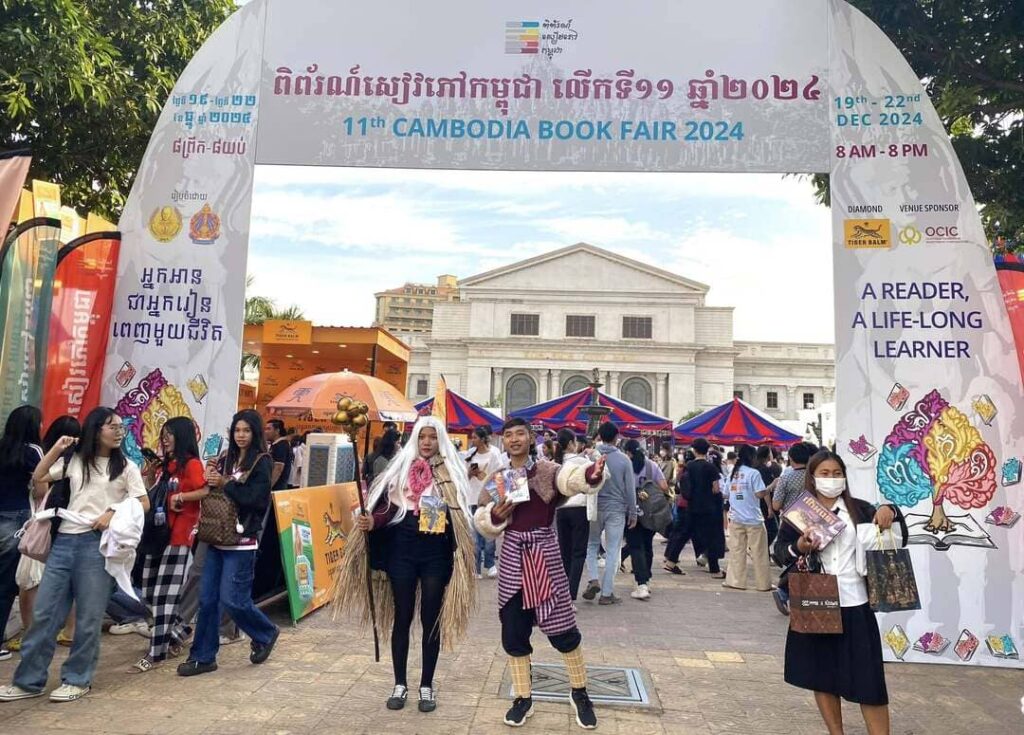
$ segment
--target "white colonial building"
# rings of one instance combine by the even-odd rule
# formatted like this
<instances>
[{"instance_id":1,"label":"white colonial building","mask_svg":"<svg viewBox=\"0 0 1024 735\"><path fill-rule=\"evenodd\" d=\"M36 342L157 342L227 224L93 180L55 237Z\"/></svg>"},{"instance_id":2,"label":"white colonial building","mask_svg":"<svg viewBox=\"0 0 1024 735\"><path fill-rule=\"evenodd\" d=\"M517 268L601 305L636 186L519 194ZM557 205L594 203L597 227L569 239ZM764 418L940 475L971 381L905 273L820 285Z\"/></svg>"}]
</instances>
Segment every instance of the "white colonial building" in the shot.
<instances>
[{"instance_id":1,"label":"white colonial building","mask_svg":"<svg viewBox=\"0 0 1024 735\"><path fill-rule=\"evenodd\" d=\"M587 244L581 243L458 281L460 300L435 304L430 335L398 334L413 347L409 368L409 395L418 401L432 394L439 374L444 375L450 388L477 402L497 406L505 413L585 387L593 368L601 369L606 392L676 421L689 412L710 408L736 395L779 419L796 419L802 409L834 400L834 349L832 345L733 341L733 308L705 305L709 286Z\"/></svg>"}]
</instances>

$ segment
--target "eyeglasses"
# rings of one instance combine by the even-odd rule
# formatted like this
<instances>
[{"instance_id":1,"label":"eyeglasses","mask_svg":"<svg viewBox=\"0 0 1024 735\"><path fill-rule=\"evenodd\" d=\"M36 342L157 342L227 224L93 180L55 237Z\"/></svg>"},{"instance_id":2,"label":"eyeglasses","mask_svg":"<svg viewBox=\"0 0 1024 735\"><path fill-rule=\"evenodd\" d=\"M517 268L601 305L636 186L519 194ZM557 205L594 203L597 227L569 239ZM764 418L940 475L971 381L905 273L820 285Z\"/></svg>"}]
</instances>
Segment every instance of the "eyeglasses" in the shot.
<instances>
[{"instance_id":1,"label":"eyeglasses","mask_svg":"<svg viewBox=\"0 0 1024 735\"><path fill-rule=\"evenodd\" d=\"M115 424L109 423L104 425L104 428L112 430L115 433L122 434L126 432L124 425L120 423Z\"/></svg>"}]
</instances>

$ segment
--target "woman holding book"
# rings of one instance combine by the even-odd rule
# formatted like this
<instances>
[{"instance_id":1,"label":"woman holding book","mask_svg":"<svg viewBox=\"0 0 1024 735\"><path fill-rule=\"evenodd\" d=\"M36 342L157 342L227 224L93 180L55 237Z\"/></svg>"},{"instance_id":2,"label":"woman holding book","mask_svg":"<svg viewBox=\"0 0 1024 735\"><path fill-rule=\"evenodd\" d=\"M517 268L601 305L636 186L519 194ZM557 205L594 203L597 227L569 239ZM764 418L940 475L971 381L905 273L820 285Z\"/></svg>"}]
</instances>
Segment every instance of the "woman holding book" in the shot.
<instances>
[{"instance_id":1,"label":"woman holding book","mask_svg":"<svg viewBox=\"0 0 1024 735\"><path fill-rule=\"evenodd\" d=\"M420 712L433 712L437 706L433 682L442 642L449 651L465 633L475 601L473 562L475 545L471 530L466 465L451 442L441 421L430 416L418 418L408 442L370 486L364 514L359 515L355 524L358 530L348 541L336 584L334 608L367 620L369 616L369 594L367 588L367 564L372 571L376 610L384 638L390 637L395 686L385 705L391 710L404 709L408 696L407 666L411 630L418 605L422 631L422 664L418 708Z\"/></svg>"},{"instance_id":2,"label":"woman holding book","mask_svg":"<svg viewBox=\"0 0 1024 735\"><path fill-rule=\"evenodd\" d=\"M843 629L842 634L811 634L788 631L785 657L785 681L792 685L813 691L817 705L830 735L843 735L841 699L859 704L869 735L887 735L889 731L888 697L883 666L880 634L874 613L870 609L865 579L856 569L856 524L874 522L882 532L898 521L906 544L907 530L901 511L894 505L875 506L851 496L846 481L846 468L841 456L824 449L810 459L806 475L806 491L845 524L842 530L824 546L811 525L803 534L787 521L781 528L775 546L775 556L791 570L798 559L805 558L813 569L820 560L821 572L837 576Z\"/></svg>"}]
</instances>

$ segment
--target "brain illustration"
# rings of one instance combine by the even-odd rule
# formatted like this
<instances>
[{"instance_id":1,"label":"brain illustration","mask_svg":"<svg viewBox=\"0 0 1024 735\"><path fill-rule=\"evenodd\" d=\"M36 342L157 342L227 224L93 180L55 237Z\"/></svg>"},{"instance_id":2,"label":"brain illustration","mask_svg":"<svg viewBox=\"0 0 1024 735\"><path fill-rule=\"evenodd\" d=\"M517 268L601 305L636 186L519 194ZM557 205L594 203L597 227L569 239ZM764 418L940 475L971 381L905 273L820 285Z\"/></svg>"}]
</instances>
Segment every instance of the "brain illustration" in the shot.
<instances>
[{"instance_id":1,"label":"brain illustration","mask_svg":"<svg viewBox=\"0 0 1024 735\"><path fill-rule=\"evenodd\" d=\"M877 479L882 495L901 506L913 506L931 496L935 507L947 500L962 508L981 508L989 502L996 489L996 461L994 454L965 414L944 400L937 391L932 390L899 420L885 440L877 465Z\"/></svg>"}]
</instances>

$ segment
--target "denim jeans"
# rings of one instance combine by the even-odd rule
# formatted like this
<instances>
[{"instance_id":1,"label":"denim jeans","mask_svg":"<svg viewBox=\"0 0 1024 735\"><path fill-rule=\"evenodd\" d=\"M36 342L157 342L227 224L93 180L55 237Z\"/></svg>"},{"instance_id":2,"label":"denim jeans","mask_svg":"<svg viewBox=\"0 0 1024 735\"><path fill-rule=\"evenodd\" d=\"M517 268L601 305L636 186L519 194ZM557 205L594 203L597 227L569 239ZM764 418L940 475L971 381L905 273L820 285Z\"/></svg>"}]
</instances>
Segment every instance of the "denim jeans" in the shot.
<instances>
[{"instance_id":1,"label":"denim jeans","mask_svg":"<svg viewBox=\"0 0 1024 735\"><path fill-rule=\"evenodd\" d=\"M103 616L115 585L114 579L106 572L104 559L99 550L100 532L91 531L83 534L58 533L50 552L34 605L32 624L22 639L22 659L14 674L13 683L26 691L39 692L46 687L48 669L54 655L57 633L63 625L73 603L76 610L76 629L70 653L61 668L61 683L83 687L90 686L98 660Z\"/></svg>"},{"instance_id":2,"label":"denim jeans","mask_svg":"<svg viewBox=\"0 0 1024 735\"><path fill-rule=\"evenodd\" d=\"M591 523L586 564L590 581L598 579L597 559L603 531L605 535L604 542L606 553L606 563L601 580L601 596L606 597L613 595L615 576L619 568L622 543L626 522L626 514L622 511L599 511L597 520Z\"/></svg>"},{"instance_id":3,"label":"denim jeans","mask_svg":"<svg viewBox=\"0 0 1024 735\"><path fill-rule=\"evenodd\" d=\"M115 588L106 608L106 615L114 620L116 624L121 624L142 621L150 614L147 606L142 602L143 596L142 590L135 586L134 591L140 600L135 600L119 588Z\"/></svg>"},{"instance_id":4,"label":"denim jeans","mask_svg":"<svg viewBox=\"0 0 1024 735\"><path fill-rule=\"evenodd\" d=\"M20 511L0 512L0 642L6 640L5 627L9 619L14 600L18 593L18 589L16 581L16 572L21 556L17 549L19 540L13 535L22 528L31 515L29 510Z\"/></svg>"},{"instance_id":5,"label":"denim jeans","mask_svg":"<svg viewBox=\"0 0 1024 735\"><path fill-rule=\"evenodd\" d=\"M481 557L483 557L483 565L484 569L489 569L495 566L496 541L492 539L488 539L481 534L474 532L476 539L476 544L474 560L477 574L481 574Z\"/></svg>"},{"instance_id":6,"label":"denim jeans","mask_svg":"<svg viewBox=\"0 0 1024 735\"><path fill-rule=\"evenodd\" d=\"M205 664L215 662L219 648L219 626L222 606L238 626L243 631L258 645L267 645L278 629L256 606L251 597L256 551L227 551L210 546L207 551L202 575L198 617L194 641L188 659Z\"/></svg>"}]
</instances>

